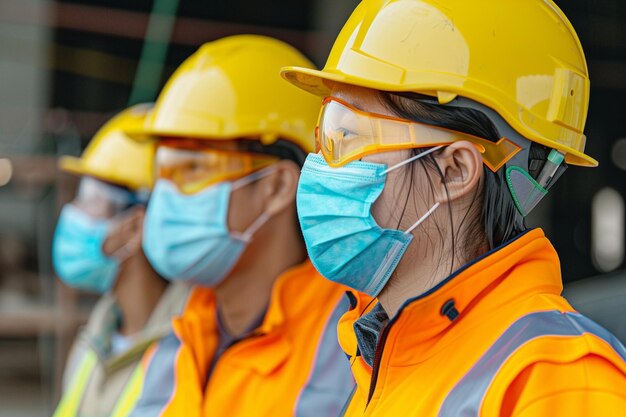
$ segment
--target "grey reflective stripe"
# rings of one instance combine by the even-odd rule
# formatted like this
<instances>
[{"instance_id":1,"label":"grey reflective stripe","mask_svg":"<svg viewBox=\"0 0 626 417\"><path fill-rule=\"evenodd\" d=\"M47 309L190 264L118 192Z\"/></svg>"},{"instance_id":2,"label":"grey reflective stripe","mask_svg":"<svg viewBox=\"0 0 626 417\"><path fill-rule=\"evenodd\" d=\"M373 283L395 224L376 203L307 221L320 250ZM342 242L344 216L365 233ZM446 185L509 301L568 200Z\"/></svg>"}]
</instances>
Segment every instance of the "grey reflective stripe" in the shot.
<instances>
[{"instance_id":1,"label":"grey reflective stripe","mask_svg":"<svg viewBox=\"0 0 626 417\"><path fill-rule=\"evenodd\" d=\"M175 371L178 354L181 344L175 334L171 332L160 341L147 369L141 394L135 407L128 417L156 417L160 416L173 397L175 384Z\"/></svg>"},{"instance_id":2,"label":"grey reflective stripe","mask_svg":"<svg viewBox=\"0 0 626 417\"><path fill-rule=\"evenodd\" d=\"M352 375L349 361L339 345L337 338L337 325L340 318L349 309L349 300L342 296L340 301L327 322L317 349L317 354L308 380L294 406L294 417L317 417L322 416L337 417L340 413L351 394L355 385Z\"/></svg>"},{"instance_id":3,"label":"grey reflective stripe","mask_svg":"<svg viewBox=\"0 0 626 417\"><path fill-rule=\"evenodd\" d=\"M348 410L350 404L355 394L357 389L357 385L355 383L354 387L351 392L344 404L342 409L339 414L339 417L345 417L346 414Z\"/></svg>"},{"instance_id":4,"label":"grey reflective stripe","mask_svg":"<svg viewBox=\"0 0 626 417\"><path fill-rule=\"evenodd\" d=\"M521 318L509 327L506 331L459 382L447 396L438 413L438 417L478 417L483 400L493 380L501 367L514 352L525 344L535 339L546 336L580 336L584 334L592 334L604 340L626 361L626 350L616 337L599 325L583 315L576 313L562 313L558 311L549 311L530 314Z\"/></svg>"}]
</instances>

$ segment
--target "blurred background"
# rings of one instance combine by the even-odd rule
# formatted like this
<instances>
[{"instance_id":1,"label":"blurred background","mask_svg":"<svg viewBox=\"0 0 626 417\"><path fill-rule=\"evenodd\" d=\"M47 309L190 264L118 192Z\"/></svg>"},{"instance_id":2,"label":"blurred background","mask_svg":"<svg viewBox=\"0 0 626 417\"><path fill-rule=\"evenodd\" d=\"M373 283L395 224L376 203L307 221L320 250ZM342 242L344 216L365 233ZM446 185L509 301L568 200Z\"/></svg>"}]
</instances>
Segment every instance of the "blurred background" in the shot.
<instances>
[{"instance_id":1,"label":"blurred background","mask_svg":"<svg viewBox=\"0 0 626 417\"><path fill-rule=\"evenodd\" d=\"M50 257L50 244L59 207L74 196L75 179L56 170L59 155L79 155L93 133L111 116L129 104L154 100L161 86L174 69L202 43L233 34L248 33L268 35L287 41L307 54L321 68L339 30L358 0L202 0L0 0L0 416L49 416L58 398L60 378L66 355L78 327L86 318L95 298L72 292L55 280ZM626 284L620 271L624 268L626 172L626 117L620 113L626 109L626 3L622 0L556 0L576 28L586 52L592 79L591 107L587 127L587 152L601 161L598 170L570 169L529 221L530 225L543 227L561 255L564 279L573 298L582 297L590 310L609 303L626 304Z\"/></svg>"}]
</instances>

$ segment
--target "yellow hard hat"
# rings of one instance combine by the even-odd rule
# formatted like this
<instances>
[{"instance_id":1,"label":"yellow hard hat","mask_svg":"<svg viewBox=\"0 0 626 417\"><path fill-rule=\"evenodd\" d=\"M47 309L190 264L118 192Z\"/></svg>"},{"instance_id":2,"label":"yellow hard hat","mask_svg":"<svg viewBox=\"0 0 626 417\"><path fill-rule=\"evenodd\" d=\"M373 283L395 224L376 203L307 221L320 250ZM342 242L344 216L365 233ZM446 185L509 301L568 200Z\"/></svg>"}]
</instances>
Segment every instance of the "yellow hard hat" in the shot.
<instances>
[{"instance_id":1,"label":"yellow hard hat","mask_svg":"<svg viewBox=\"0 0 626 417\"><path fill-rule=\"evenodd\" d=\"M157 100L153 111L140 132L128 132L134 137L175 137L213 140L247 138L257 139L267 146L280 138L293 142L306 151L314 150L314 129L321 102L320 100L284 82L279 75L283 66L293 63L311 69L313 65L300 52L283 42L267 37L252 35L238 35L207 43L181 64L168 81Z\"/></svg>"},{"instance_id":2,"label":"yellow hard hat","mask_svg":"<svg viewBox=\"0 0 626 417\"><path fill-rule=\"evenodd\" d=\"M140 104L131 107L121 112L105 124L95 135L80 158L66 156L61 158L59 165L62 170L79 175L91 176L106 182L136 190L142 190L151 189L154 181L153 161L155 150L155 142L138 142L128 137L125 131L140 128L143 124L152 104Z\"/></svg>"},{"instance_id":3,"label":"yellow hard hat","mask_svg":"<svg viewBox=\"0 0 626 417\"><path fill-rule=\"evenodd\" d=\"M504 1L482 0L363 0L350 17L338 37L323 71L316 71L308 68L288 67L282 70L283 78L316 95L327 96L334 83L343 83L391 92L415 92L438 97L440 104L449 103L458 96L467 98L493 109L512 127L527 139L563 152L567 162L574 165L597 166L597 161L584 153L586 138L583 134L588 108L590 86L586 61L580 42L572 26L563 13L551 0L524 0Z\"/></svg>"}]
</instances>

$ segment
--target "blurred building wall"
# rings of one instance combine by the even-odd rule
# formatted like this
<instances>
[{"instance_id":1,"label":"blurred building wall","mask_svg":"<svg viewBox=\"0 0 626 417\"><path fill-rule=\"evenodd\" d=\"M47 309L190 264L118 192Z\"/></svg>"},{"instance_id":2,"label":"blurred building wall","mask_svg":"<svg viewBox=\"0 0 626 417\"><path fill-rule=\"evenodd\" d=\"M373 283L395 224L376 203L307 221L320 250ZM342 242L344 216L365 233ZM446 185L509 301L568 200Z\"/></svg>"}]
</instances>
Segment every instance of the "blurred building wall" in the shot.
<instances>
[{"instance_id":1,"label":"blurred building wall","mask_svg":"<svg viewBox=\"0 0 626 417\"><path fill-rule=\"evenodd\" d=\"M51 2L43 0L0 0L0 157L8 155L24 155L40 153L43 140L42 131L49 98L49 56L48 52L52 34L52 30L48 24L51 18ZM3 192L0 196L0 230L3 235L14 234L36 238L35 221L37 207L27 193L16 194Z\"/></svg>"},{"instance_id":2,"label":"blurred building wall","mask_svg":"<svg viewBox=\"0 0 626 417\"><path fill-rule=\"evenodd\" d=\"M48 52L52 31L47 23L51 18L50 2L45 0L0 0L0 75L0 141L0 153L21 153L34 152L41 139L43 116L48 104L48 63L49 59Z\"/></svg>"}]
</instances>

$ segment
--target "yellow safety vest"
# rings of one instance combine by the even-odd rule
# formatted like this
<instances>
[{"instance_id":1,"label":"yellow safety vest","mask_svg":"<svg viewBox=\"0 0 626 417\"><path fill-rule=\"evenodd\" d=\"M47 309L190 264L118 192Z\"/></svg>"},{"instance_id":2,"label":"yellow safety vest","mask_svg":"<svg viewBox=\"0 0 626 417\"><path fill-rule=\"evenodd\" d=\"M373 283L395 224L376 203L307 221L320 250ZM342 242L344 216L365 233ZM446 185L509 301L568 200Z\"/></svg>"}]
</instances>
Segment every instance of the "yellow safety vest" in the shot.
<instances>
[{"instance_id":1,"label":"yellow safety vest","mask_svg":"<svg viewBox=\"0 0 626 417\"><path fill-rule=\"evenodd\" d=\"M57 408L53 417L80 417L78 412L84 392L94 369L99 359L94 351L87 351L86 355L74 377L69 388L61 400ZM133 372L121 396L110 417L125 417L129 415L137 401L142 390L144 381L142 363L140 362Z\"/></svg>"}]
</instances>

